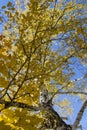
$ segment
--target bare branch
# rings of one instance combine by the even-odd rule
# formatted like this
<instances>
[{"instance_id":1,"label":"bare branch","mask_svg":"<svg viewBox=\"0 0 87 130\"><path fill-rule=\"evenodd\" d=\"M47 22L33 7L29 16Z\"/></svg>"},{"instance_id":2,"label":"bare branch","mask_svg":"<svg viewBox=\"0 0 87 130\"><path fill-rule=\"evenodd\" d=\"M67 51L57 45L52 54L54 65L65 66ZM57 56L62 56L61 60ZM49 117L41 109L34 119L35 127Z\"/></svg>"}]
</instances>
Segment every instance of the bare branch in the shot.
<instances>
[{"instance_id":1,"label":"bare branch","mask_svg":"<svg viewBox=\"0 0 87 130\"><path fill-rule=\"evenodd\" d=\"M87 96L87 92L74 92L76 91L68 92L61 92L59 91L66 87L68 86L63 86L62 88L58 90L54 93L52 94L51 92L52 95L50 99L50 102L52 102L52 101L55 96L55 95L60 94L66 94L75 95L82 94Z\"/></svg>"},{"instance_id":2,"label":"bare branch","mask_svg":"<svg viewBox=\"0 0 87 130\"><path fill-rule=\"evenodd\" d=\"M82 118L84 112L87 106L87 99L83 104L80 110L77 115L76 119L73 125L73 130L75 130L78 126Z\"/></svg>"},{"instance_id":3,"label":"bare branch","mask_svg":"<svg viewBox=\"0 0 87 130\"><path fill-rule=\"evenodd\" d=\"M87 96L87 92L74 92L76 91L68 92L60 92L58 91L54 94L74 94L72 95L82 94Z\"/></svg>"}]
</instances>

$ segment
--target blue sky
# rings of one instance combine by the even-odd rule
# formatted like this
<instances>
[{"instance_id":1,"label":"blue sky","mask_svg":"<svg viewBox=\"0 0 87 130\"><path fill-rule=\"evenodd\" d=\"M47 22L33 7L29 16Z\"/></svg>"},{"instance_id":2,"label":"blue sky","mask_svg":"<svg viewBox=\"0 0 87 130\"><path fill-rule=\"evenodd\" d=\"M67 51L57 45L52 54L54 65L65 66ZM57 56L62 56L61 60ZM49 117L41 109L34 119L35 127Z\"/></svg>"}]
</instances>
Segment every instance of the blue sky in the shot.
<instances>
[{"instance_id":1,"label":"blue sky","mask_svg":"<svg viewBox=\"0 0 87 130\"><path fill-rule=\"evenodd\" d=\"M15 0L0 0L0 8L2 5L6 5L9 1L11 2L14 2Z\"/></svg>"},{"instance_id":2,"label":"blue sky","mask_svg":"<svg viewBox=\"0 0 87 130\"><path fill-rule=\"evenodd\" d=\"M72 102L72 106L74 109L74 111L72 115L68 116L69 120L68 119L68 123L71 123L71 125L74 121L78 112L80 109L83 103L82 102L77 95L76 97L65 95L61 95L59 98L59 101L61 98L61 100L65 98L67 98ZM79 78L84 76L84 72L85 74L87 71L87 66L80 65L82 64L76 59L74 59L75 61L74 67L75 75L76 76L72 77L72 79ZM81 122L83 129L83 130L87 130L87 109L86 109L83 115L83 117L81 121ZM3 4L4 6L8 1L13 2L15 1L13 0L0 0L0 8ZM2 32L3 24L1 25L0 23L0 32ZM58 111L59 111L59 108L56 106L54 106L55 110ZM85 3L85 0L83 0L83 3ZM54 50L56 47L57 46L54 46Z\"/></svg>"},{"instance_id":3,"label":"blue sky","mask_svg":"<svg viewBox=\"0 0 87 130\"><path fill-rule=\"evenodd\" d=\"M83 103L81 99L77 96L62 95L60 97L58 94L58 101L60 101L64 99L65 98L66 98L71 102L71 106L73 109L74 110L72 114L68 115L68 121L65 122L72 124L74 123L72 122L74 122L79 111ZM74 58L72 59L74 63L75 64L71 64L70 67L73 68L74 68L75 75L72 77L71 76L71 80L83 78L85 73L87 73L87 66L82 65L79 59L78 58ZM87 107L84 112L83 117L80 123L82 125L83 129L83 130L87 130ZM87 77L86 79L82 79L76 84L80 86L81 86L81 85L84 81L87 89ZM60 113L61 115L62 116L63 116L60 111L58 106L56 104L54 107L56 111ZM53 47L55 48L53 48L54 50L58 48L59 50L57 43L55 43Z\"/></svg>"},{"instance_id":4,"label":"blue sky","mask_svg":"<svg viewBox=\"0 0 87 130\"><path fill-rule=\"evenodd\" d=\"M9 1L12 2L14 1L12 0L0 0L0 12L1 10L1 6L6 5ZM3 24L0 24L0 33L1 33L3 28ZM3 15L2 13L1 15Z\"/></svg>"}]
</instances>

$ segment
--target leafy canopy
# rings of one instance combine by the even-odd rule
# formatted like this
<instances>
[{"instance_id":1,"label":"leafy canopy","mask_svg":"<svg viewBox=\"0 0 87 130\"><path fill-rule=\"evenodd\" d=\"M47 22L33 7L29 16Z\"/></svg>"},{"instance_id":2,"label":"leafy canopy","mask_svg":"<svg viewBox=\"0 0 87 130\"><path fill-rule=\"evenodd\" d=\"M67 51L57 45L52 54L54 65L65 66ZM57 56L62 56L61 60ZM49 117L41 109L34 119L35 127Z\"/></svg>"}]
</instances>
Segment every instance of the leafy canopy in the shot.
<instances>
[{"instance_id":1,"label":"leafy canopy","mask_svg":"<svg viewBox=\"0 0 87 130\"><path fill-rule=\"evenodd\" d=\"M18 130L16 129L26 130L30 129L31 130L37 130L40 123L43 119L44 112L42 110L38 113L33 112L29 112L25 107L25 109L19 108L16 106L11 107L10 105L7 107L5 102L1 103L2 100L10 102L19 102L27 104L31 106L39 106L39 98L40 92L43 88L43 83L51 95L59 90L63 90L63 92L68 91L72 92L76 88L76 84L70 80L74 73L73 68L68 67L70 64L73 65L73 58L77 57L78 59L82 59L84 55L87 60L87 43L86 45L87 18L85 15L85 5L72 2L65 2L65 4L61 3L63 2L58 3L51 0L31 0L28 2L27 0L23 3L16 2L15 6L10 2L5 6L2 7L3 16L0 17L0 23L4 22L4 28L2 33L0 36L0 104L1 102L0 108L2 111L0 117L0 129L13 129ZM70 102L65 98L60 105L62 107L66 106L70 106ZM80 90L77 88L78 92ZM55 103L53 99L54 105Z\"/></svg>"}]
</instances>

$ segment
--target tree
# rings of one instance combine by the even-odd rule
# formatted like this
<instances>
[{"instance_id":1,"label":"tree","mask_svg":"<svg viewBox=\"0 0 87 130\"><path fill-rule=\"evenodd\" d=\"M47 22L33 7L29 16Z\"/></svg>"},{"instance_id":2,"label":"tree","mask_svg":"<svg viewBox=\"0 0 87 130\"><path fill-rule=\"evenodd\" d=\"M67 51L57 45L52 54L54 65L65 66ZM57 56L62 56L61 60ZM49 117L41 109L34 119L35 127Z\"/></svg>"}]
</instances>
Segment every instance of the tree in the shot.
<instances>
[{"instance_id":1,"label":"tree","mask_svg":"<svg viewBox=\"0 0 87 130\"><path fill-rule=\"evenodd\" d=\"M3 16L1 16L1 23L4 22L4 29L0 38L0 99L0 107L1 111L0 120L1 125L0 126L1 129L7 129L22 130L51 130L49 129L56 130L74 130L78 128L81 119L84 111L87 105L86 94L87 96L85 84L81 84L82 90L77 87L77 82L79 82L79 79L71 80L71 78L74 74L73 67L72 68L69 66L74 64L74 59L76 58L82 61L84 56L87 61L87 41L86 36L87 26L86 8L84 4L82 3L73 2L69 1L69 2L64 1L64 3L51 0L31 0L28 2L27 0L23 3L16 3L15 6L10 2L5 6L2 7ZM65 121L53 107L56 103L55 100L58 96L63 94L67 94L75 96L79 94L79 98L83 99L83 94L84 96L83 105L78 114L74 124L67 124ZM68 99L64 99L61 103L57 104L61 107L67 106L71 107ZM85 73L83 78L87 78Z\"/></svg>"}]
</instances>

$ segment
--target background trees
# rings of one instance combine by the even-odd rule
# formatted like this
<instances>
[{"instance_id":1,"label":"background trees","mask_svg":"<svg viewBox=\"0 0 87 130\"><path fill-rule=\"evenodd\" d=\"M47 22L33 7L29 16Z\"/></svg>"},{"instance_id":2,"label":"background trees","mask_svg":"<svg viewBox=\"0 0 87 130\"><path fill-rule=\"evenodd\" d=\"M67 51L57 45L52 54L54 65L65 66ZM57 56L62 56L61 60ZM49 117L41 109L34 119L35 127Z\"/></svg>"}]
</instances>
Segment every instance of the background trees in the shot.
<instances>
[{"instance_id":1,"label":"background trees","mask_svg":"<svg viewBox=\"0 0 87 130\"><path fill-rule=\"evenodd\" d=\"M72 124L75 130L78 126L87 103L86 98L87 93L86 82L86 72L82 78L84 82L77 78L73 78L75 74L74 66L76 61L80 62L85 65L87 64L87 41L86 37L87 27L86 6L83 1L82 3L77 1L73 2L69 1L69 2L65 1L61 2L49 0L48 1L44 0L32 0L23 2L18 1L15 5L10 2L5 6L2 6L2 14L0 18L1 23L5 22L4 26L4 30L0 36L0 88L0 104L1 114L0 118L1 122L1 129L7 129L7 125L9 129L33 130L42 129L50 129L50 128L58 130L62 127L65 127L70 130L72 126L67 125L63 120L59 113L55 112L54 106L57 105L66 110L66 106L68 110L67 112L70 112L72 107L70 102L66 97L60 102L56 102L56 99L58 99L59 95L66 94L72 95L74 96L79 95L79 98L84 102L82 107L78 115L74 124ZM40 101L40 93L44 94L44 91L49 91L46 95L48 99L42 104Z\"/></svg>"}]
</instances>

